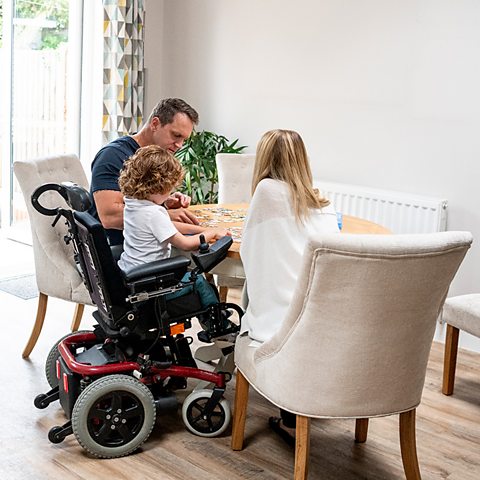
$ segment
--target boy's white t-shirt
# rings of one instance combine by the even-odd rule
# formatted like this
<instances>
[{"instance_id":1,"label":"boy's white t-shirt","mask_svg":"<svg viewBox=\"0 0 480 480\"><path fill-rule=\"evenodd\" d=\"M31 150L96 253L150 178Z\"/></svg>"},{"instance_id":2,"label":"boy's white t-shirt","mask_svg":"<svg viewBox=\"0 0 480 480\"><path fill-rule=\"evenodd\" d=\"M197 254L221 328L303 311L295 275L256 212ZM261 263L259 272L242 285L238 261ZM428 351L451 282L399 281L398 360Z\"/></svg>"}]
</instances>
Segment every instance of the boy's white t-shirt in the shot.
<instances>
[{"instance_id":1,"label":"boy's white t-shirt","mask_svg":"<svg viewBox=\"0 0 480 480\"><path fill-rule=\"evenodd\" d=\"M162 206L156 204L148 200L141 200L125 197L124 220L124 250L118 262L119 267L124 271L128 271L136 266L170 257L171 245L168 240L178 232L171 220L166 209Z\"/></svg>"}]
</instances>

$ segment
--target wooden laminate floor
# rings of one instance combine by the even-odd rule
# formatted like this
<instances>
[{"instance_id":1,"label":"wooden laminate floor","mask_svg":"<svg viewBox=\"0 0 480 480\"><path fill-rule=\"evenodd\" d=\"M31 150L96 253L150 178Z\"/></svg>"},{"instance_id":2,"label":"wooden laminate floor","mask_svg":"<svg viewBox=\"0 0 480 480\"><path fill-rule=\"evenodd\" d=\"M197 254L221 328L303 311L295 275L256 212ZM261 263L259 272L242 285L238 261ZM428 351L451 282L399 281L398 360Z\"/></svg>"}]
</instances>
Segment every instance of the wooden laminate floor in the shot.
<instances>
[{"instance_id":1,"label":"wooden laminate floor","mask_svg":"<svg viewBox=\"0 0 480 480\"><path fill-rule=\"evenodd\" d=\"M16 479L29 480L58 479L67 480L112 478L121 480L164 479L232 480L241 479L291 479L293 470L293 451L268 429L267 418L278 411L251 390L246 430L246 448L240 452L230 451L230 430L220 438L208 439L197 437L188 432L183 425L180 413L158 417L155 430L139 452L124 458L102 461L89 457L72 436L56 446L47 440L48 429L65 421L59 404L53 404L43 411L32 406L35 395L48 390L43 371L44 360L52 344L68 330L74 306L54 299L50 301L44 328L38 344L29 360L22 360L21 352L33 322L36 309L36 300L22 300L0 291L0 304L2 315L0 360L1 366L0 480ZM480 355L464 351L460 352L455 395L449 398L440 393L442 369L442 345L434 344L429 364L423 400L417 415L417 447L423 479L476 480L480 479ZM370 420L368 441L360 445L354 444L354 421L312 421L310 479L404 479L399 447L397 416ZM81 327L87 327L92 324L88 308ZM227 399L233 401L234 381L228 385Z\"/></svg>"}]
</instances>

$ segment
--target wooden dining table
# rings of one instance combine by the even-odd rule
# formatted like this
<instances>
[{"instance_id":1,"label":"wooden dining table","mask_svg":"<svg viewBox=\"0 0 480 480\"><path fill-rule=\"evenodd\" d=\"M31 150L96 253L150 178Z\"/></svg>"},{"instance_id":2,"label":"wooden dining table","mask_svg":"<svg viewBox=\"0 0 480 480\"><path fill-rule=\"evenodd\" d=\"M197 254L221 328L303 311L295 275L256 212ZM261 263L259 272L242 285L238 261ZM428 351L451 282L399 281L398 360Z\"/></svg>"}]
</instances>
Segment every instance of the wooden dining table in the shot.
<instances>
[{"instance_id":1,"label":"wooden dining table","mask_svg":"<svg viewBox=\"0 0 480 480\"><path fill-rule=\"evenodd\" d=\"M228 252L227 259L240 261L240 248L243 225L248 209L248 203L242 203L240 204L218 204L198 205L190 206L189 209L196 215L202 226L209 227L223 227L228 229L231 233L234 241ZM380 225L361 218L347 215L342 215L342 225L341 232L352 234L391 234L391 231Z\"/></svg>"}]
</instances>

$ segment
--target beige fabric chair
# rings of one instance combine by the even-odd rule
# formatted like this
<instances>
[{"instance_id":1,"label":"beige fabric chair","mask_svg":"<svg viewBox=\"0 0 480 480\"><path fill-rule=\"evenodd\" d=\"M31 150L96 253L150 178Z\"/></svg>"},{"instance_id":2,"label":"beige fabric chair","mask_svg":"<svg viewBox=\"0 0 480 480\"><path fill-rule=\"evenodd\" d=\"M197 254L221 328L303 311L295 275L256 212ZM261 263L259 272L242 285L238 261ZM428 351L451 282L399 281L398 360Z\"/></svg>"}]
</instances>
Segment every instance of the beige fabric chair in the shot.
<instances>
[{"instance_id":1,"label":"beige fabric chair","mask_svg":"<svg viewBox=\"0 0 480 480\"><path fill-rule=\"evenodd\" d=\"M471 233L465 232L443 232L423 235L331 235L311 240L306 249L293 301L280 331L269 341L257 347L245 333L237 339L235 353L237 372L232 446L233 450L242 450L249 385L278 407L296 413L295 479L307 479L310 418L356 418L355 438L359 443L366 440L369 417L400 414L400 442L404 467L407 479L420 479L415 440L415 413L421 399L429 354L437 319L451 282L472 241Z\"/></svg>"},{"instance_id":2,"label":"beige fabric chair","mask_svg":"<svg viewBox=\"0 0 480 480\"><path fill-rule=\"evenodd\" d=\"M255 154L224 154L216 154L216 160L218 175L218 203L248 203L251 198L251 185L255 160Z\"/></svg>"},{"instance_id":3,"label":"beige fabric chair","mask_svg":"<svg viewBox=\"0 0 480 480\"><path fill-rule=\"evenodd\" d=\"M216 160L218 175L218 203L248 203L251 198L251 185L255 160L255 154L216 154ZM243 287L244 282L244 278L235 277L231 277L224 275L217 275L217 282L221 300L226 301L229 287Z\"/></svg>"},{"instance_id":4,"label":"beige fabric chair","mask_svg":"<svg viewBox=\"0 0 480 480\"><path fill-rule=\"evenodd\" d=\"M25 359L29 356L37 341L45 319L48 297L54 297L76 303L75 311L71 327L71 331L76 331L79 327L85 304L92 304L90 297L76 268L73 258L72 245L68 246L63 242L63 237L67 231L65 223L62 219L52 228L53 217L48 217L41 214L34 209L31 203L31 196L34 190L39 186L46 183L55 183L71 181L88 189L88 182L79 159L74 155L59 155L39 159L14 162L14 171L24 197L31 225L34 259L37 285L39 290L39 298L36 319L29 339L22 355ZM48 208L54 208L61 205L66 206L62 198L55 192L45 192L41 197L41 204Z\"/></svg>"},{"instance_id":5,"label":"beige fabric chair","mask_svg":"<svg viewBox=\"0 0 480 480\"><path fill-rule=\"evenodd\" d=\"M454 387L459 335L459 331L462 330L475 336L480 338L480 294L469 294L448 298L445 303L442 315L442 321L447 324L447 328L445 344L444 368L442 392L446 395L452 395Z\"/></svg>"}]
</instances>

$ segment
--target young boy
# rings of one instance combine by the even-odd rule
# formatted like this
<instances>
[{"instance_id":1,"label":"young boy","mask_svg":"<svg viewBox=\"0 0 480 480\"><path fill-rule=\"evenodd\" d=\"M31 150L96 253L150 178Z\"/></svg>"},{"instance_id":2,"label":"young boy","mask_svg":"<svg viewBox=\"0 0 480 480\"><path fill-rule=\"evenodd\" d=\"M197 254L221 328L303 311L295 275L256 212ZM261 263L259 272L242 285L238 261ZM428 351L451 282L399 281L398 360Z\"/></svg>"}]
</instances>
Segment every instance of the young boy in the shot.
<instances>
[{"instance_id":1,"label":"young boy","mask_svg":"<svg viewBox=\"0 0 480 480\"><path fill-rule=\"evenodd\" d=\"M178 160L169 152L155 145L151 145L141 148L125 162L119 178L119 185L124 198L124 250L118 262L119 267L126 272L139 265L170 257L171 245L185 251L198 249L200 242L200 234L204 235L207 242L230 234L225 228L205 228L194 225L184 225L190 235L186 236L179 232L171 220L163 204L183 178L184 172ZM203 309L219 301L212 287L202 275L198 275L195 286L199 294ZM187 273L181 281L188 281L191 274Z\"/></svg>"}]
</instances>

